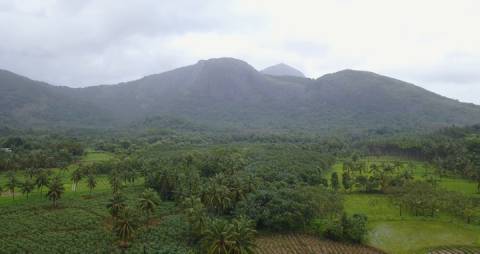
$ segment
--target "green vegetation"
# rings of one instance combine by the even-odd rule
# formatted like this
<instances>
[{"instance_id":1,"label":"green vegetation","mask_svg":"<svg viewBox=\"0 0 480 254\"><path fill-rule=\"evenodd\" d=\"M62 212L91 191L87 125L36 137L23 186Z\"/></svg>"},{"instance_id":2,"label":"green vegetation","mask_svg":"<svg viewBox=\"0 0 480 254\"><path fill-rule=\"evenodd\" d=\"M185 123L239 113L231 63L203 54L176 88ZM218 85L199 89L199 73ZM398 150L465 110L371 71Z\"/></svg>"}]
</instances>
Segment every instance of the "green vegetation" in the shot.
<instances>
[{"instance_id":1,"label":"green vegetation","mask_svg":"<svg viewBox=\"0 0 480 254\"><path fill-rule=\"evenodd\" d=\"M293 245L284 248L302 252L302 247L295 246L292 239L311 248L350 248L367 253L421 253L438 248L480 248L480 216L477 171L478 127L450 129L423 136L397 138L324 138L316 137L267 141L266 136L234 141L223 136L183 135L172 137L171 133L115 134L94 138L95 134L77 134L73 136L31 134L1 138L0 143L11 146L12 152L0 152L0 214L0 242L5 252L70 253L100 252L119 253L268 253L275 250L270 244L281 239Z\"/></svg>"},{"instance_id":2,"label":"green vegetation","mask_svg":"<svg viewBox=\"0 0 480 254\"><path fill-rule=\"evenodd\" d=\"M435 128L456 125L477 124L480 117L480 106L464 103L444 97L399 80L364 71L344 70L313 79L299 77L273 76L263 74L244 61L231 58L218 58L203 61L167 72L148 76L141 79L110 86L94 86L76 89L51 85L26 78L0 69L0 132L10 133L19 127L30 128L57 128L64 132L64 128L101 128L106 132L116 127L113 131L120 132L127 128L130 133L154 129L174 135L180 132L219 134L221 132L232 137L270 134L284 136L301 133L305 135L318 134L361 134L366 133L384 135L410 132L424 132Z\"/></svg>"},{"instance_id":3,"label":"green vegetation","mask_svg":"<svg viewBox=\"0 0 480 254\"><path fill-rule=\"evenodd\" d=\"M374 246L386 250L391 250L391 253L425 253L426 250L440 245L449 246L461 245L476 246L480 245L479 241L480 229L468 227L461 225L435 221L422 221L408 220L406 221L396 221L373 223L369 242Z\"/></svg>"}]
</instances>

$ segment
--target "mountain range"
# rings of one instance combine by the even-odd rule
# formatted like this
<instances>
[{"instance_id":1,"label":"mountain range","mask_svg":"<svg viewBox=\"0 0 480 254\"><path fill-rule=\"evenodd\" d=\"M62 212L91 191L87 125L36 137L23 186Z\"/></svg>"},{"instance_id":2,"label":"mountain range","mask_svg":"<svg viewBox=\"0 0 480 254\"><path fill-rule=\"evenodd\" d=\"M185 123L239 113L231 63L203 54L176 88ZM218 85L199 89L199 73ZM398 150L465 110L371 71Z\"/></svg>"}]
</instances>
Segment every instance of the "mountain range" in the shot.
<instances>
[{"instance_id":1,"label":"mountain range","mask_svg":"<svg viewBox=\"0 0 480 254\"><path fill-rule=\"evenodd\" d=\"M428 129L454 125L466 125L480 123L480 106L462 102L444 97L409 83L370 72L350 70L345 70L325 75L315 79L306 78L301 72L284 64L277 65L259 72L246 62L232 58L218 58L200 61L192 65L114 85L104 85L79 88L56 86L26 78L8 71L0 70L0 121L3 125L21 128L51 127L123 127L157 117L182 119L214 128L289 130L321 132L360 130L372 130L386 128L402 130L415 129Z\"/></svg>"}]
</instances>

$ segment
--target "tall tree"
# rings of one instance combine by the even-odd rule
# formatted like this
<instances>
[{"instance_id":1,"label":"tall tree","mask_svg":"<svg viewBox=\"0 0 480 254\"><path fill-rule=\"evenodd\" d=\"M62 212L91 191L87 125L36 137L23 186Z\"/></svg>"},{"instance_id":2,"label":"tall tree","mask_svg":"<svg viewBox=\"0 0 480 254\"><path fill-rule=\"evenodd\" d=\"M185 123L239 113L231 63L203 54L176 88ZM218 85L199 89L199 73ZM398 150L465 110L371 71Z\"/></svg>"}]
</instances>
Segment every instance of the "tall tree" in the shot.
<instances>
[{"instance_id":1,"label":"tall tree","mask_svg":"<svg viewBox=\"0 0 480 254\"><path fill-rule=\"evenodd\" d=\"M133 210L127 207L124 207L120 212L117 220L115 226L115 231L120 240L120 247L123 248L128 248L129 246L129 242L131 241L136 230L137 225L136 220L136 215L135 215Z\"/></svg>"},{"instance_id":2,"label":"tall tree","mask_svg":"<svg viewBox=\"0 0 480 254\"><path fill-rule=\"evenodd\" d=\"M123 187L120 174L118 170L117 169L113 169L111 172L109 179L110 185L111 185L112 193L118 193L121 189Z\"/></svg>"},{"instance_id":3,"label":"tall tree","mask_svg":"<svg viewBox=\"0 0 480 254\"><path fill-rule=\"evenodd\" d=\"M205 186L201 197L204 204L211 210L219 214L223 214L226 210L230 208L232 204L231 194L231 190L225 185L216 181L211 179Z\"/></svg>"},{"instance_id":4,"label":"tall tree","mask_svg":"<svg viewBox=\"0 0 480 254\"><path fill-rule=\"evenodd\" d=\"M57 203L65 191L65 189L60 177L59 176L55 176L48 186L49 189L47 193L48 198L53 201L53 207L57 208Z\"/></svg>"},{"instance_id":5,"label":"tall tree","mask_svg":"<svg viewBox=\"0 0 480 254\"><path fill-rule=\"evenodd\" d=\"M12 195L13 200L15 197L15 189L18 185L18 181L16 177L16 175L14 171L11 171L7 173L7 182L6 186Z\"/></svg>"},{"instance_id":6,"label":"tall tree","mask_svg":"<svg viewBox=\"0 0 480 254\"><path fill-rule=\"evenodd\" d=\"M32 192L35 186L35 183L30 179L26 179L24 183L23 183L21 187L22 193L27 195L27 199L29 198L29 194Z\"/></svg>"},{"instance_id":7,"label":"tall tree","mask_svg":"<svg viewBox=\"0 0 480 254\"><path fill-rule=\"evenodd\" d=\"M150 219L150 215L154 212L155 208L160 204L160 200L158 194L152 189L146 189L141 195L138 200L138 207L146 216L146 225L148 225Z\"/></svg>"},{"instance_id":8,"label":"tall tree","mask_svg":"<svg viewBox=\"0 0 480 254\"><path fill-rule=\"evenodd\" d=\"M207 230L205 231L204 236L202 240L205 252L209 254L227 254L232 253L235 243L235 235L233 226L225 220L221 219L212 219L208 224Z\"/></svg>"},{"instance_id":9,"label":"tall tree","mask_svg":"<svg viewBox=\"0 0 480 254\"><path fill-rule=\"evenodd\" d=\"M43 188L44 186L48 186L49 182L49 175L47 171L45 170L41 170L38 174L35 181L36 186L40 189L40 194L43 195Z\"/></svg>"},{"instance_id":10,"label":"tall tree","mask_svg":"<svg viewBox=\"0 0 480 254\"><path fill-rule=\"evenodd\" d=\"M92 190L96 187L97 183L94 175L93 174L89 174L87 177L87 185L89 189L90 195L92 194Z\"/></svg>"},{"instance_id":11,"label":"tall tree","mask_svg":"<svg viewBox=\"0 0 480 254\"><path fill-rule=\"evenodd\" d=\"M126 198L119 192L115 192L112 197L107 204L107 208L112 216L112 218L115 222L115 220L118 216L121 210L126 207Z\"/></svg>"},{"instance_id":12,"label":"tall tree","mask_svg":"<svg viewBox=\"0 0 480 254\"><path fill-rule=\"evenodd\" d=\"M339 187L339 181L337 172L333 172L331 175L331 183L333 190L337 191Z\"/></svg>"},{"instance_id":13,"label":"tall tree","mask_svg":"<svg viewBox=\"0 0 480 254\"><path fill-rule=\"evenodd\" d=\"M344 173L343 171L342 178L342 184L345 190L348 191L350 190L353 184L352 181L350 174L346 171Z\"/></svg>"},{"instance_id":14,"label":"tall tree","mask_svg":"<svg viewBox=\"0 0 480 254\"><path fill-rule=\"evenodd\" d=\"M83 176L83 174L81 169L80 167L73 171L71 179L73 181L72 185L72 189L75 193L77 190L78 184Z\"/></svg>"},{"instance_id":15,"label":"tall tree","mask_svg":"<svg viewBox=\"0 0 480 254\"><path fill-rule=\"evenodd\" d=\"M256 247L255 242L256 231L254 228L254 222L251 220L243 216L233 220L234 236L234 242L231 253L240 254L251 254L256 253L255 250Z\"/></svg>"}]
</instances>

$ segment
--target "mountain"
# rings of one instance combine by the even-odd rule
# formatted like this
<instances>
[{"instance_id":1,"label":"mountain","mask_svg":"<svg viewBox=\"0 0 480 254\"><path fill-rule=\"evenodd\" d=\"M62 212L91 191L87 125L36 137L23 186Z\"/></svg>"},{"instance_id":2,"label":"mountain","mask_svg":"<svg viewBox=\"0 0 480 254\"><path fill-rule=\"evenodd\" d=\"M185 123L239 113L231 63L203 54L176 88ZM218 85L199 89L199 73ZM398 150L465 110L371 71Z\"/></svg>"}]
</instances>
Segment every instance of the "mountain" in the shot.
<instances>
[{"instance_id":1,"label":"mountain","mask_svg":"<svg viewBox=\"0 0 480 254\"><path fill-rule=\"evenodd\" d=\"M262 73L274 76L289 76L300 77L305 78L305 75L300 71L288 65L281 63L280 64L274 65L266 68L261 71Z\"/></svg>"},{"instance_id":2,"label":"mountain","mask_svg":"<svg viewBox=\"0 0 480 254\"><path fill-rule=\"evenodd\" d=\"M99 122L109 122L113 120L108 115L104 114L87 100L76 97L72 88L52 86L46 83L32 80L5 70L0 70L0 124L23 127L61 126L80 123L86 126L94 125Z\"/></svg>"},{"instance_id":3,"label":"mountain","mask_svg":"<svg viewBox=\"0 0 480 254\"><path fill-rule=\"evenodd\" d=\"M480 106L463 103L433 93L414 85L370 72L347 70L325 75L317 79L313 79L291 76L274 76L258 72L246 62L231 58L218 58L200 61L196 64L149 76L136 80L115 85L106 85L75 89L55 86L33 80L5 71L0 72L0 120L13 126L27 127L48 126L116 127L129 126L133 123L147 123L154 126L182 126L190 130L210 128L268 130L289 130L315 132L355 131L389 128L404 130L437 128L452 125L464 125L480 123ZM144 119L158 119L152 122Z\"/></svg>"}]
</instances>

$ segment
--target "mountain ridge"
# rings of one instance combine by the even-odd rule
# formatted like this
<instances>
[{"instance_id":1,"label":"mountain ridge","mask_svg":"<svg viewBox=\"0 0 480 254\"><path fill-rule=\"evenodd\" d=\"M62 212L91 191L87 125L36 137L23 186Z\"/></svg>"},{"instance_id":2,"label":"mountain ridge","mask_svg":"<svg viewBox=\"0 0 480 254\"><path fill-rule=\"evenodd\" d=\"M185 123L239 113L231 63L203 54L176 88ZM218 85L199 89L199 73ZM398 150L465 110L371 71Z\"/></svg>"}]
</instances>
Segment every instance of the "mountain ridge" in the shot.
<instances>
[{"instance_id":1,"label":"mountain ridge","mask_svg":"<svg viewBox=\"0 0 480 254\"><path fill-rule=\"evenodd\" d=\"M110 85L102 85L83 88L72 88L56 86L34 80L6 71L0 73L0 120L14 126L28 127L47 126L83 126L114 127L125 126L133 122L140 122L145 119L169 115L195 122L203 126L227 127L255 129L300 130L319 132L327 132L331 130L364 130L387 127L405 129L424 129L455 125L464 125L480 123L480 106L460 102L434 93L410 83L371 72L351 70L345 70L324 75L316 79L312 79L292 76L272 76L259 71L244 61L232 58L214 58L161 73L149 75L136 80Z\"/></svg>"}]
</instances>

